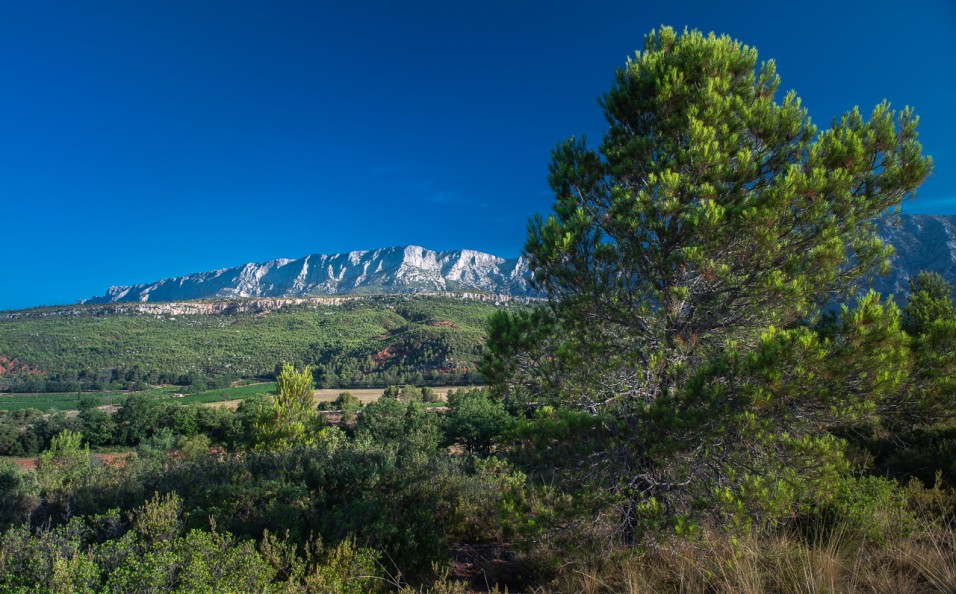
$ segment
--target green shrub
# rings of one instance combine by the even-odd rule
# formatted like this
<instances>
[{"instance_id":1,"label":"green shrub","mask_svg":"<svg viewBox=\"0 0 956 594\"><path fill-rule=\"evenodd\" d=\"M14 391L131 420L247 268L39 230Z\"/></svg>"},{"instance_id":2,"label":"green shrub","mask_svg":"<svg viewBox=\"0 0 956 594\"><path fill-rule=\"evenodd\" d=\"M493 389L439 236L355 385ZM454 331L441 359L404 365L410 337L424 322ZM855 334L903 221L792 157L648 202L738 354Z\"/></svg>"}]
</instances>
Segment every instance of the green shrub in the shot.
<instances>
[{"instance_id":1,"label":"green shrub","mask_svg":"<svg viewBox=\"0 0 956 594\"><path fill-rule=\"evenodd\" d=\"M0 529L20 524L28 520L32 509L39 504L40 489L36 474L32 472L23 472L14 462L0 461Z\"/></svg>"},{"instance_id":2,"label":"green shrub","mask_svg":"<svg viewBox=\"0 0 956 594\"><path fill-rule=\"evenodd\" d=\"M846 477L837 485L830 500L817 506L814 513L805 520L804 532L813 538L827 540L835 536L841 536L844 541L860 541L875 545L882 545L903 539L915 529L915 516L908 510L906 495L896 481L876 476Z\"/></svg>"},{"instance_id":3,"label":"green shrub","mask_svg":"<svg viewBox=\"0 0 956 594\"><path fill-rule=\"evenodd\" d=\"M470 390L468 391L459 391L449 396L449 405L450 409L445 426L445 443L450 444L462 444L468 451L486 454L490 452L497 439L511 427L513 419L507 412L501 402L492 401L484 390Z\"/></svg>"}]
</instances>

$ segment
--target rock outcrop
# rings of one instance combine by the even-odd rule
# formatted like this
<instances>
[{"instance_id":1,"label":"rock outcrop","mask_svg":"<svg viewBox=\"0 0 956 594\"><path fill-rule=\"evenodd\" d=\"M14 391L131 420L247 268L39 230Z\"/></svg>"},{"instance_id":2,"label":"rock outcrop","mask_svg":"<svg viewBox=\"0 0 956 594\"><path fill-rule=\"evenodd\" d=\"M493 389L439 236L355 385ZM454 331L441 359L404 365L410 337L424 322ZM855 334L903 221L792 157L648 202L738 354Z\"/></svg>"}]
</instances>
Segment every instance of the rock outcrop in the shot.
<instances>
[{"instance_id":1,"label":"rock outcrop","mask_svg":"<svg viewBox=\"0 0 956 594\"><path fill-rule=\"evenodd\" d=\"M311 255L298 259L280 259L205 272L138 285L110 287L106 294L83 301L89 303L144 302L277 297L287 298L338 295L432 292L485 292L516 296L533 296L534 292L529 283L530 273L524 258L506 259L473 250L438 252L415 246L407 246L332 255Z\"/></svg>"},{"instance_id":2,"label":"rock outcrop","mask_svg":"<svg viewBox=\"0 0 956 594\"><path fill-rule=\"evenodd\" d=\"M524 258L506 259L489 254L470 250L438 252L415 246L406 246L331 255L311 255L298 259L280 259L205 272L138 285L110 287L106 294L84 301L84 303L155 302L178 302L203 299L280 298L287 299L330 296L417 293L468 292L530 297L538 296L530 285L530 271ZM895 252L890 273L874 280L873 287L885 295L894 295L899 303L905 303L909 280L921 270L937 271L956 286L956 216L901 214L892 223L881 226L879 235L895 247Z\"/></svg>"}]
</instances>

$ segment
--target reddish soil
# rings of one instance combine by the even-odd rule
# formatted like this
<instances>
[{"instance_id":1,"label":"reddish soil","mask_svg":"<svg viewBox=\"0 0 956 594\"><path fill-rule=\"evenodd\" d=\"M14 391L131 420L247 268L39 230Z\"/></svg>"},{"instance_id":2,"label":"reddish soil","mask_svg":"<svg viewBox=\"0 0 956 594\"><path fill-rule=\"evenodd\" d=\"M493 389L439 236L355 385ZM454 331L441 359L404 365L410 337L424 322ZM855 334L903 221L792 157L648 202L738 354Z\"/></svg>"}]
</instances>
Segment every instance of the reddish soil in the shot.
<instances>
[{"instance_id":1,"label":"reddish soil","mask_svg":"<svg viewBox=\"0 0 956 594\"><path fill-rule=\"evenodd\" d=\"M130 452L120 452L122 453L100 454L94 454L94 458L100 461L105 465L114 467L115 468L119 468L123 466L126 460L132 453Z\"/></svg>"},{"instance_id":2,"label":"reddish soil","mask_svg":"<svg viewBox=\"0 0 956 594\"><path fill-rule=\"evenodd\" d=\"M108 466L118 468L123 466L126 460L131 454L131 452L119 452L121 453L93 454L94 459ZM36 465L37 457L7 458L0 458L0 459L9 460L15 463L23 470L34 470Z\"/></svg>"},{"instance_id":3,"label":"reddish soil","mask_svg":"<svg viewBox=\"0 0 956 594\"><path fill-rule=\"evenodd\" d=\"M13 462L19 466L21 470L33 470L35 467L36 458L4 458Z\"/></svg>"},{"instance_id":4,"label":"reddish soil","mask_svg":"<svg viewBox=\"0 0 956 594\"><path fill-rule=\"evenodd\" d=\"M30 375L36 375L40 373L38 370L20 364L12 357L4 355L0 355L0 377L6 374L23 373Z\"/></svg>"},{"instance_id":5,"label":"reddish soil","mask_svg":"<svg viewBox=\"0 0 956 594\"><path fill-rule=\"evenodd\" d=\"M383 350L376 353L373 357L374 361L379 364L383 363L388 360L394 356L390 349L390 346L386 346Z\"/></svg>"}]
</instances>

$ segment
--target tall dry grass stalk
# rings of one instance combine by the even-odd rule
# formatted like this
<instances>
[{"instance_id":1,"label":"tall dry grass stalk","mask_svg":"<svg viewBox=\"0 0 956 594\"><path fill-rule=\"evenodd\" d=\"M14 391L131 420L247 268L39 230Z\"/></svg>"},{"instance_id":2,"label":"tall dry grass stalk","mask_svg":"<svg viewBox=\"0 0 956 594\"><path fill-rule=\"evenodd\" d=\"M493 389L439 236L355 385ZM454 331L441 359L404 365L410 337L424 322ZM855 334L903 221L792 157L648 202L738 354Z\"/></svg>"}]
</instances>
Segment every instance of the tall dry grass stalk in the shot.
<instances>
[{"instance_id":1,"label":"tall dry grass stalk","mask_svg":"<svg viewBox=\"0 0 956 594\"><path fill-rule=\"evenodd\" d=\"M637 594L671 593L706 594L721 592L746 594L905 593L956 593L956 529L937 525L924 526L908 537L882 545L873 545L859 539L856 533L837 528L811 541L794 534L754 535L738 538L712 532L692 541L675 540L632 554L616 550L600 567L578 568L563 573L552 587L538 589L541 594L575 593L592 594L616 593Z\"/></svg>"}]
</instances>

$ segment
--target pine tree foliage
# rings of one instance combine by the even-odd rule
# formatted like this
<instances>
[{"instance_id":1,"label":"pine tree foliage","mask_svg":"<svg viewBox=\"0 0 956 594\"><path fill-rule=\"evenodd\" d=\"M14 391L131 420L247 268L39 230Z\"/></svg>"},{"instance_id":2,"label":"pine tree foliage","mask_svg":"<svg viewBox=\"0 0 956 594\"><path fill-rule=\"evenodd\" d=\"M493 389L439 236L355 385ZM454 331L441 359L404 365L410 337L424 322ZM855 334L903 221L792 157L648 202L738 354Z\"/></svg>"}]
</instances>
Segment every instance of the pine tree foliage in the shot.
<instances>
[{"instance_id":1,"label":"pine tree foliage","mask_svg":"<svg viewBox=\"0 0 956 594\"><path fill-rule=\"evenodd\" d=\"M299 372L292 364L285 363L277 377L277 388L275 397L261 401L255 426L256 438L255 449L281 449L296 446L311 445L316 441L319 419L314 399L314 387L311 367L307 366Z\"/></svg>"},{"instance_id":2,"label":"pine tree foliage","mask_svg":"<svg viewBox=\"0 0 956 594\"><path fill-rule=\"evenodd\" d=\"M953 286L949 283L938 273L926 271L921 271L915 279L910 279L909 286L910 293L908 301L903 311L903 326L906 331L913 336L918 336L927 330L932 323L938 321L956 321L956 308L952 302Z\"/></svg>"},{"instance_id":3,"label":"pine tree foliage","mask_svg":"<svg viewBox=\"0 0 956 594\"><path fill-rule=\"evenodd\" d=\"M691 369L735 339L753 345L768 326L785 327L812 313L821 302L846 293L863 277L886 266L890 249L877 238L872 221L895 210L928 175L933 165L917 141L917 117L910 108L895 113L886 102L875 107L867 120L855 107L820 133L793 90L777 101L780 80L773 61L758 63L757 51L730 38L664 28L647 36L644 50L617 72L613 86L600 100L609 126L598 151L573 138L554 149L549 181L555 195L552 217L532 219L525 248L537 285L546 292L576 354L589 362L589 389L580 388L579 400L602 408L648 402L679 387Z\"/></svg>"},{"instance_id":4,"label":"pine tree foliage","mask_svg":"<svg viewBox=\"0 0 956 594\"><path fill-rule=\"evenodd\" d=\"M578 439L601 445L583 461L568 459L564 479L572 490L595 493L618 511L621 530L635 537L647 523L678 526L699 516L719 518L722 525L780 521L825 500L849 470L843 441L828 431L838 423L874 423L905 404L913 354L895 305L870 292L844 311L828 334L805 326L825 302L850 295L863 279L887 268L890 251L875 234L875 221L896 211L933 169L917 140L917 118L910 108L895 113L884 101L865 118L856 107L820 132L793 90L779 97L780 80L773 61L759 63L756 50L728 37L664 28L647 36L644 49L626 64L600 102L609 127L597 151L574 137L554 149L549 180L555 195L552 216L531 220L525 250L536 284L550 297L545 312L493 317L484 371L498 397L587 410L604 424Z\"/></svg>"},{"instance_id":5,"label":"pine tree foliage","mask_svg":"<svg viewBox=\"0 0 956 594\"><path fill-rule=\"evenodd\" d=\"M902 316L902 327L911 336L914 354L914 367L906 399L901 399L894 411L897 429L904 427L927 427L944 420L953 418L956 407L956 305L953 301L953 287L938 273L923 271L910 281L910 295Z\"/></svg>"}]
</instances>

